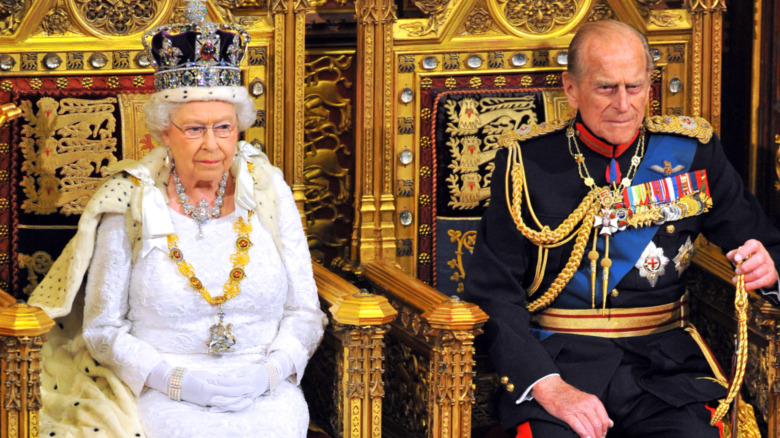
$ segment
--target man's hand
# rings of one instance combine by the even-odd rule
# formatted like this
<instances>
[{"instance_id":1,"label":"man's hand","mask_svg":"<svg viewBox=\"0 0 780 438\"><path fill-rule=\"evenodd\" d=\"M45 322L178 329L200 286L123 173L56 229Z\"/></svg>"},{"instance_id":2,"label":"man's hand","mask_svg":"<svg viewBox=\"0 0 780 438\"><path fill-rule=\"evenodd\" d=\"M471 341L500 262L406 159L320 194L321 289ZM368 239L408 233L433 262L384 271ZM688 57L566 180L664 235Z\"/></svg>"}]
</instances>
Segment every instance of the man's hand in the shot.
<instances>
[{"instance_id":1,"label":"man's hand","mask_svg":"<svg viewBox=\"0 0 780 438\"><path fill-rule=\"evenodd\" d=\"M739 248L735 250L729 251L726 255L729 260L735 265L740 262L743 262L734 270L737 275L744 274L745 286L746 290L752 290L760 288L773 288L778 279L778 274L775 267L774 262L761 242L751 239ZM736 283L736 276L731 282Z\"/></svg>"},{"instance_id":2,"label":"man's hand","mask_svg":"<svg viewBox=\"0 0 780 438\"><path fill-rule=\"evenodd\" d=\"M565 382L558 376L550 376L540 381L533 386L532 394L534 398L548 413L565 422L582 438L598 438L606 436L608 428L613 426L613 422L609 418L607 413L601 401L594 395L583 392Z\"/></svg>"}]
</instances>

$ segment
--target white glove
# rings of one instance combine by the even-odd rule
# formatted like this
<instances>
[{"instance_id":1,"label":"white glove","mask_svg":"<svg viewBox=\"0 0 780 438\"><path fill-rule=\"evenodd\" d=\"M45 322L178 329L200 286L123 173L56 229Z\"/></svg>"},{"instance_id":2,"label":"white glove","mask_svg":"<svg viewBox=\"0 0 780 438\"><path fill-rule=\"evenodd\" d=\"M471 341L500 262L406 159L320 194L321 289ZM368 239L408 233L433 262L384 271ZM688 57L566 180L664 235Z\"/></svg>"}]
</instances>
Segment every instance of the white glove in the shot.
<instances>
[{"instance_id":1,"label":"white glove","mask_svg":"<svg viewBox=\"0 0 780 438\"><path fill-rule=\"evenodd\" d=\"M276 366L278 372L279 380L280 381L284 380L294 373L294 364L289 354L281 350L277 350L272 352L267 361L268 362Z\"/></svg>"},{"instance_id":2,"label":"white glove","mask_svg":"<svg viewBox=\"0 0 780 438\"><path fill-rule=\"evenodd\" d=\"M202 370L186 370L182 378L180 395L182 400L204 406L210 406L225 411L236 411L246 409L252 402L251 394L253 390L252 386L245 385L243 380L225 376ZM147 378L147 386L168 395L168 385L174 368L165 362L161 362L152 370Z\"/></svg>"},{"instance_id":3,"label":"white glove","mask_svg":"<svg viewBox=\"0 0 780 438\"><path fill-rule=\"evenodd\" d=\"M242 366L235 370L235 378L241 382L241 384L251 387L251 399L254 399L266 393L269 389L269 374L265 364L260 364L250 364Z\"/></svg>"},{"instance_id":4,"label":"white glove","mask_svg":"<svg viewBox=\"0 0 780 438\"><path fill-rule=\"evenodd\" d=\"M277 350L266 359L265 363L245 365L235 370L235 377L239 385L252 387L252 398L256 398L266 393L269 389L273 391L280 381L286 379L292 372L294 365L289 355L283 351ZM275 370L276 378L274 388L270 387L272 383L272 377L269 373L268 365L272 366Z\"/></svg>"}]
</instances>

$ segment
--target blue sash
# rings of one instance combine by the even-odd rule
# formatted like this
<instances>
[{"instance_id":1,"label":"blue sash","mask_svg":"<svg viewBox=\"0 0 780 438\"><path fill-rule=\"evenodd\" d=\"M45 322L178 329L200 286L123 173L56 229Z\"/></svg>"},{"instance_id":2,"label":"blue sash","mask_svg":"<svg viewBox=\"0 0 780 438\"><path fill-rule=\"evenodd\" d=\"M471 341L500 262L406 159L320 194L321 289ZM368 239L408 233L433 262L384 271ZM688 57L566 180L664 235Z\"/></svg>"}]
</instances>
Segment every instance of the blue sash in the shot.
<instances>
[{"instance_id":1,"label":"blue sash","mask_svg":"<svg viewBox=\"0 0 780 438\"><path fill-rule=\"evenodd\" d=\"M665 160L685 167L674 174L688 172L697 148L698 140L687 137L655 134L650 137L644 158L637 170L632 185L644 183L665 177L649 169L651 165L661 163ZM634 265L657 231L658 225L640 228L632 228L610 235L610 249L609 256L612 262L606 291L611 291ZM584 258L565 290L551 306L557 308L582 309L591 307L591 273L589 260ZM595 301L598 308L603 299L602 269L599 265L595 289ZM604 255L604 237L600 237L597 242L597 249L600 255ZM592 240L589 240L586 253L592 248Z\"/></svg>"}]
</instances>

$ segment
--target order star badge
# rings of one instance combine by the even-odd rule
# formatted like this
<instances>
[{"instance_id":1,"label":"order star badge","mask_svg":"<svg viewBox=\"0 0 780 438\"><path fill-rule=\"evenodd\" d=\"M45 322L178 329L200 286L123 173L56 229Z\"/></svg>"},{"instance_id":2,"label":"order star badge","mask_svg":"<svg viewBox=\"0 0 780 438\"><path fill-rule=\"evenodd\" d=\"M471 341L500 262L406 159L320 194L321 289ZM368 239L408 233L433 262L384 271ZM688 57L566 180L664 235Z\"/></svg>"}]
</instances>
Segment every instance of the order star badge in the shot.
<instances>
[{"instance_id":1,"label":"order star badge","mask_svg":"<svg viewBox=\"0 0 780 438\"><path fill-rule=\"evenodd\" d=\"M685 243L679 248L678 253L673 260L675 264L675 268L679 277L689 267L695 252L695 248L689 236Z\"/></svg>"},{"instance_id":2,"label":"order star badge","mask_svg":"<svg viewBox=\"0 0 780 438\"><path fill-rule=\"evenodd\" d=\"M656 246L651 240L650 242L641 255L635 266L639 271L641 277L647 278L648 281L652 287L656 287L655 286L659 277L665 274L665 266L669 263L669 259L663 253L663 249Z\"/></svg>"}]
</instances>

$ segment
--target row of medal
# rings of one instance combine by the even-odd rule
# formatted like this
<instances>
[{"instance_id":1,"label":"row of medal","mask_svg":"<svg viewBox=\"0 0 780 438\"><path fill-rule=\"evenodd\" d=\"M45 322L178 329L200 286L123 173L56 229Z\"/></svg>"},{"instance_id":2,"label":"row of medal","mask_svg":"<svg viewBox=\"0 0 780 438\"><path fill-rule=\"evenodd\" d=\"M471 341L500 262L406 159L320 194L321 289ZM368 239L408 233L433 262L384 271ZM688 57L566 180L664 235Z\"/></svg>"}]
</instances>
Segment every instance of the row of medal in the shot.
<instances>
[{"instance_id":1,"label":"row of medal","mask_svg":"<svg viewBox=\"0 0 780 438\"><path fill-rule=\"evenodd\" d=\"M691 172L624 188L620 196L614 196L608 188L603 188L600 194L602 210L594 226L602 227L600 233L609 235L630 227L634 228L662 224L698 215L708 211L712 206L707 180L706 169Z\"/></svg>"},{"instance_id":2,"label":"row of medal","mask_svg":"<svg viewBox=\"0 0 780 438\"><path fill-rule=\"evenodd\" d=\"M708 211L712 206L707 179L706 170L699 170L628 187L623 190L618 200L607 188L600 193L602 209L598 219L593 226L601 227L600 234L610 235L630 227L640 227L658 225L698 215ZM656 284L659 277L665 275L665 268L670 260L664 254L662 249L650 241L635 265L641 277L646 278L653 288ZM679 276L690 265L694 252L693 243L689 236L687 240L680 248L674 258L675 268Z\"/></svg>"}]
</instances>

